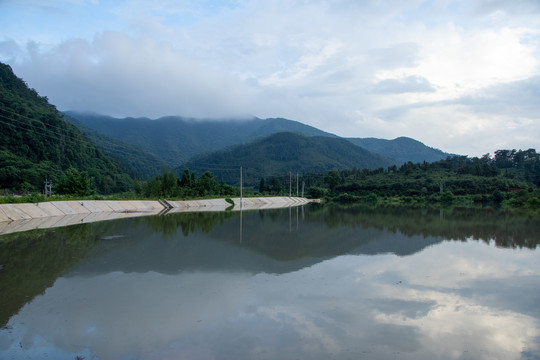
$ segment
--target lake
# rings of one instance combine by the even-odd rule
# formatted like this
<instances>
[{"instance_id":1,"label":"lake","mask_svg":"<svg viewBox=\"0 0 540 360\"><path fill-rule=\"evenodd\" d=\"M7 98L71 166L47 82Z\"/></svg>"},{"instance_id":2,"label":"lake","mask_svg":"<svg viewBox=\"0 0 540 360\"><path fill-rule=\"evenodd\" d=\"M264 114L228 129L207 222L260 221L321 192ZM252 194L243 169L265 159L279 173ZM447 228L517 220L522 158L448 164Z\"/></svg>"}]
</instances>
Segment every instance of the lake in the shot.
<instances>
[{"instance_id":1,"label":"lake","mask_svg":"<svg viewBox=\"0 0 540 360\"><path fill-rule=\"evenodd\" d=\"M181 213L101 222L0 236L0 359L269 359L540 359L540 216L483 209L430 209L343 207L312 204L303 207L258 211Z\"/></svg>"}]
</instances>

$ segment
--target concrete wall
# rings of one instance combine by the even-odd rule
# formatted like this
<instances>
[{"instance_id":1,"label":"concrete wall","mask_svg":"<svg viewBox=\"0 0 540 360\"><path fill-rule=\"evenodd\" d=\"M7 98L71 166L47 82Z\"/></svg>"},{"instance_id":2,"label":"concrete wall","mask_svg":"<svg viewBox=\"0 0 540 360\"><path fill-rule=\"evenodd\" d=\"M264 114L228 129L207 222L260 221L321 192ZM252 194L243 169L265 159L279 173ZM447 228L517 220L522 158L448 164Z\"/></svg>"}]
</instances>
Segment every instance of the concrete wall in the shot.
<instances>
[{"instance_id":1,"label":"concrete wall","mask_svg":"<svg viewBox=\"0 0 540 360\"><path fill-rule=\"evenodd\" d=\"M172 212L215 211L223 211L232 205L223 199L211 199L209 200L175 201L162 200L158 201L118 201L96 200L66 201L55 201L42 203L0 204L0 235L10 233L35 229L56 227L77 224L131 217L153 215ZM303 205L311 201L305 198L287 197L272 197L270 198L243 198L241 207L239 198L232 199L235 204L233 211L259 209L279 208Z\"/></svg>"},{"instance_id":2,"label":"concrete wall","mask_svg":"<svg viewBox=\"0 0 540 360\"><path fill-rule=\"evenodd\" d=\"M233 198L231 199L234 203L233 211L257 209L270 209L304 205L312 201L306 198L294 197L260 197L256 198L242 198L242 204L240 204L240 198ZM228 208L232 205L223 199L211 199L207 200L179 201L165 201L173 207L169 212L200 211L221 211Z\"/></svg>"},{"instance_id":3,"label":"concrete wall","mask_svg":"<svg viewBox=\"0 0 540 360\"><path fill-rule=\"evenodd\" d=\"M58 227L62 226L137 216L152 215L157 214L165 209L158 201L99 201L85 200L83 201L57 201L41 203L6 204L0 204L0 234L4 234L35 229Z\"/></svg>"}]
</instances>

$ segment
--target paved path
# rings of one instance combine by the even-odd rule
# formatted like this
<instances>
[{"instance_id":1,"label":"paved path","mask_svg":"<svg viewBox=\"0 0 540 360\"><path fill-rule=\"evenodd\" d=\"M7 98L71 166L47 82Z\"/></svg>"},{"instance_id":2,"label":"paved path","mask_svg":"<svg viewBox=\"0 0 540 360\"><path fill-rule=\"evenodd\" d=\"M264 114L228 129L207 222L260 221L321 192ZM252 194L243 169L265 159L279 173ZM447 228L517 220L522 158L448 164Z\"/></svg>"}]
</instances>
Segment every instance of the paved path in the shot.
<instances>
[{"instance_id":1,"label":"paved path","mask_svg":"<svg viewBox=\"0 0 540 360\"><path fill-rule=\"evenodd\" d=\"M42 228L47 228L63 226L122 218L152 215L163 213L178 212L211 211L223 211L232 205L223 199L210 199L208 200L173 201L166 200L154 201L119 201L97 200L65 201L56 201L40 203L0 204L0 235L10 233ZM304 198L294 197L261 197L259 198L243 198L241 205L239 198L233 198L235 205L232 211L279 208L304 205L312 201Z\"/></svg>"}]
</instances>

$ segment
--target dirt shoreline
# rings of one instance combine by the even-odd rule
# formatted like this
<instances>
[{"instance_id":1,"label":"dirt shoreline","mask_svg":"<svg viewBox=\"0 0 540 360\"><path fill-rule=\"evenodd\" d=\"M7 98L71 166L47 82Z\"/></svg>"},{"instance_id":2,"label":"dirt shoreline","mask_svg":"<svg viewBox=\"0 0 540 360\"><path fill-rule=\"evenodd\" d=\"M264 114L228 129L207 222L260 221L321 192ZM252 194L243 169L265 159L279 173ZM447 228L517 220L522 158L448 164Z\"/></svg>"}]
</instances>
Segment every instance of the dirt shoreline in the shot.
<instances>
[{"instance_id":1,"label":"dirt shoreline","mask_svg":"<svg viewBox=\"0 0 540 360\"><path fill-rule=\"evenodd\" d=\"M293 207L304 205L315 200L298 197L257 197L253 198L243 198L241 203L239 198L232 198L234 206L230 209L232 205L224 199L192 200L181 201L163 200L156 201L138 200L121 201L105 200L55 201L38 203L0 204L0 235L36 229L66 226L75 224L109 220L123 218L182 212L211 211L223 211L227 209L234 211Z\"/></svg>"}]
</instances>

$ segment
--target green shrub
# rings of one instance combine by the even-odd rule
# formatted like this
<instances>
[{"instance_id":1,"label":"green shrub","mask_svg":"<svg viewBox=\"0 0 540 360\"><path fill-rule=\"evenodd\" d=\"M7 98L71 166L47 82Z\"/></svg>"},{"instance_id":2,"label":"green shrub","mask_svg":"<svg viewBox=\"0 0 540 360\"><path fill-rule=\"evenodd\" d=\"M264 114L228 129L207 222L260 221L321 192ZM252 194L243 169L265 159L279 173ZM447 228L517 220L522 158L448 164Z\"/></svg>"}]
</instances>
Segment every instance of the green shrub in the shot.
<instances>
[{"instance_id":1,"label":"green shrub","mask_svg":"<svg viewBox=\"0 0 540 360\"><path fill-rule=\"evenodd\" d=\"M366 198L366 202L372 204L377 204L379 200L377 195L375 193L371 192Z\"/></svg>"},{"instance_id":2,"label":"green shrub","mask_svg":"<svg viewBox=\"0 0 540 360\"><path fill-rule=\"evenodd\" d=\"M357 202L361 199L359 197L351 194L345 193L343 193L334 198L334 201L341 203L350 203Z\"/></svg>"},{"instance_id":3,"label":"green shrub","mask_svg":"<svg viewBox=\"0 0 540 360\"><path fill-rule=\"evenodd\" d=\"M454 201L455 197L453 193L451 191L447 190L445 191L444 191L440 198L440 201L445 204L452 204Z\"/></svg>"},{"instance_id":4,"label":"green shrub","mask_svg":"<svg viewBox=\"0 0 540 360\"><path fill-rule=\"evenodd\" d=\"M531 197L525 202L524 206L529 209L535 210L540 209L540 199L537 197Z\"/></svg>"}]
</instances>

